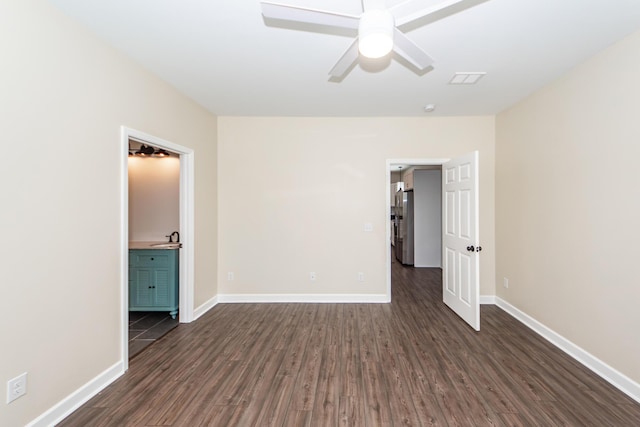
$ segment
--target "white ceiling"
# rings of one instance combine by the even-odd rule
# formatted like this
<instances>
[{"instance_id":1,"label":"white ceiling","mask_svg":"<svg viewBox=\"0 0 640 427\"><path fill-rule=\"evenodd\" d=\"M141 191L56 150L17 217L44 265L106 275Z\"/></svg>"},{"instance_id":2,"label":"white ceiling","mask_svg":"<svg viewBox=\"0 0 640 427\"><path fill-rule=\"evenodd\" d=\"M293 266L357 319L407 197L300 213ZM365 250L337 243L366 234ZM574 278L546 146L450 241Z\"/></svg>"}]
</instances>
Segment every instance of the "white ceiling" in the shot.
<instances>
[{"instance_id":1,"label":"white ceiling","mask_svg":"<svg viewBox=\"0 0 640 427\"><path fill-rule=\"evenodd\" d=\"M359 64L340 82L329 81L328 72L350 44L353 36L315 27L316 32L300 30L305 25L280 23L267 25L262 17L258 0L50 0L54 5L83 23L102 38L217 115L302 116L403 116L496 114L561 75L590 56L640 28L640 0L468 0L474 6L456 14L419 27L401 28L406 34L436 60L434 69L421 76L391 57L377 64ZM361 13L360 0L276 0L282 3L352 14ZM475 86L448 85L454 72L487 72ZM425 104L436 104L434 113L424 113ZM440 0L413 0L427 5L438 4ZM388 5L398 4L399 0L387 0Z\"/></svg>"}]
</instances>

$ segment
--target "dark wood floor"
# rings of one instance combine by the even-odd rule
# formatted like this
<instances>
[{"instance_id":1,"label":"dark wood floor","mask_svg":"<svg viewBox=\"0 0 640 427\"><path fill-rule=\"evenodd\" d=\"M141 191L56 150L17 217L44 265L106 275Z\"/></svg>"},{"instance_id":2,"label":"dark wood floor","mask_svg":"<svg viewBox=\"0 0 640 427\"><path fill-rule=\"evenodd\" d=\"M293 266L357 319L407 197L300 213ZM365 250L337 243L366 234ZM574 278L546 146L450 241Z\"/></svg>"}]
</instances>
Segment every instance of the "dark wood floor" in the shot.
<instances>
[{"instance_id":1,"label":"dark wood floor","mask_svg":"<svg viewBox=\"0 0 640 427\"><path fill-rule=\"evenodd\" d=\"M194 323L177 327L131 361L129 372L62 422L63 426L304 426L308 425L339 426L428 425L451 426L640 426L640 406L496 307L483 305L481 331L477 334L441 303L441 274L439 269L415 269L393 264L393 302L389 304L220 304Z\"/></svg>"}]
</instances>

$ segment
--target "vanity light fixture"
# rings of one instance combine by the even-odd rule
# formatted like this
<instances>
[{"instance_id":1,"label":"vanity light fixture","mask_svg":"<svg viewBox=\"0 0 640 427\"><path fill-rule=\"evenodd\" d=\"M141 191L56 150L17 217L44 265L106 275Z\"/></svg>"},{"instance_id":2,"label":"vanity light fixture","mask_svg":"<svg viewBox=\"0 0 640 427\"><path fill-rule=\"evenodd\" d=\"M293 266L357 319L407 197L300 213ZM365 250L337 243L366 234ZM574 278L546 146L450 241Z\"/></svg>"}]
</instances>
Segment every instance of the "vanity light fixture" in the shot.
<instances>
[{"instance_id":1,"label":"vanity light fixture","mask_svg":"<svg viewBox=\"0 0 640 427\"><path fill-rule=\"evenodd\" d=\"M167 151L163 149L156 149L153 155L155 157L169 157L170 155L171 154Z\"/></svg>"},{"instance_id":2,"label":"vanity light fixture","mask_svg":"<svg viewBox=\"0 0 640 427\"><path fill-rule=\"evenodd\" d=\"M143 144L136 152L135 155L143 157L152 155L155 151L154 147L148 146Z\"/></svg>"}]
</instances>

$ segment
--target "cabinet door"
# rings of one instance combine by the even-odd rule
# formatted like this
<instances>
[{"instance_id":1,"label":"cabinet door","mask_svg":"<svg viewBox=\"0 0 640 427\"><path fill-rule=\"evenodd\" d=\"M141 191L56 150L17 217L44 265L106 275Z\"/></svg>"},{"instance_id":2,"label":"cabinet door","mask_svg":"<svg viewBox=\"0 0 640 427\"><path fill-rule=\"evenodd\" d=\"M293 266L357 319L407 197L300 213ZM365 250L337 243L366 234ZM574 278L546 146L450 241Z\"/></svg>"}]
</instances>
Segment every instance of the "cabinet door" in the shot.
<instances>
[{"instance_id":1,"label":"cabinet door","mask_svg":"<svg viewBox=\"0 0 640 427\"><path fill-rule=\"evenodd\" d=\"M404 186L405 190L412 189L414 188L414 179L413 170L412 170L408 172L403 176Z\"/></svg>"},{"instance_id":2,"label":"cabinet door","mask_svg":"<svg viewBox=\"0 0 640 427\"><path fill-rule=\"evenodd\" d=\"M154 306L154 291L152 277L152 269L146 268L136 268L132 270L134 276L132 282L133 286L130 287L130 306L138 307L145 306Z\"/></svg>"},{"instance_id":3,"label":"cabinet door","mask_svg":"<svg viewBox=\"0 0 640 427\"><path fill-rule=\"evenodd\" d=\"M174 288L170 280L170 269L164 269L156 268L154 271L154 305L161 307L170 307L173 303L170 291Z\"/></svg>"}]
</instances>

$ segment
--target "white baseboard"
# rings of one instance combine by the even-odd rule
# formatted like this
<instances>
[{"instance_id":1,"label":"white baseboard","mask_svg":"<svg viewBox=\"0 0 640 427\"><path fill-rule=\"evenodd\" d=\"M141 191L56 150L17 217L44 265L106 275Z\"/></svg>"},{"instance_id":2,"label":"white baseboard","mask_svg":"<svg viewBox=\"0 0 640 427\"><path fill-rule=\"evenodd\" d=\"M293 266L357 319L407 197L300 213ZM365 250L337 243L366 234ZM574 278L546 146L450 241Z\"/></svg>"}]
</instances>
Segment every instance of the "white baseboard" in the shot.
<instances>
[{"instance_id":1,"label":"white baseboard","mask_svg":"<svg viewBox=\"0 0 640 427\"><path fill-rule=\"evenodd\" d=\"M217 305L219 301L219 297L215 296L204 303L198 307L193 311L193 316L192 321L196 320L216 305Z\"/></svg>"},{"instance_id":2,"label":"white baseboard","mask_svg":"<svg viewBox=\"0 0 640 427\"><path fill-rule=\"evenodd\" d=\"M496 303L496 297L493 295L480 295L480 304L483 305L495 305Z\"/></svg>"},{"instance_id":3,"label":"white baseboard","mask_svg":"<svg viewBox=\"0 0 640 427\"><path fill-rule=\"evenodd\" d=\"M120 361L112 366L78 389L54 406L29 423L28 422L27 427L39 427L52 426L61 421L105 388L122 375L125 373L124 364Z\"/></svg>"},{"instance_id":4,"label":"white baseboard","mask_svg":"<svg viewBox=\"0 0 640 427\"><path fill-rule=\"evenodd\" d=\"M509 303L495 296L496 305L506 312L562 350L589 369L604 379L612 385L636 401L640 403L640 385L631 379L557 333Z\"/></svg>"},{"instance_id":5,"label":"white baseboard","mask_svg":"<svg viewBox=\"0 0 640 427\"><path fill-rule=\"evenodd\" d=\"M222 294L218 296L220 303L386 303L390 302L389 297L385 294Z\"/></svg>"}]
</instances>

